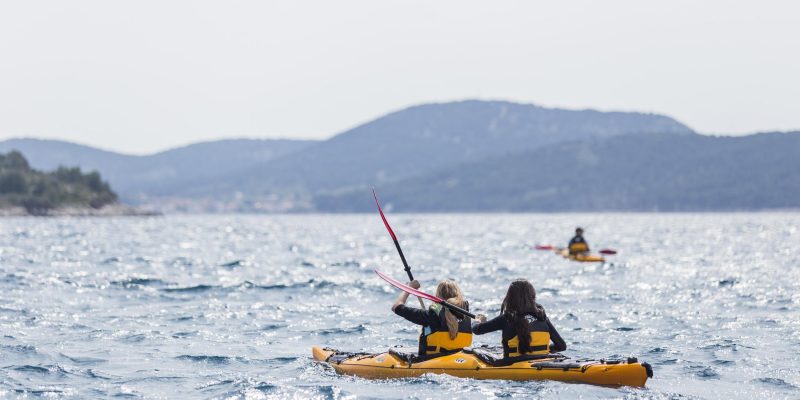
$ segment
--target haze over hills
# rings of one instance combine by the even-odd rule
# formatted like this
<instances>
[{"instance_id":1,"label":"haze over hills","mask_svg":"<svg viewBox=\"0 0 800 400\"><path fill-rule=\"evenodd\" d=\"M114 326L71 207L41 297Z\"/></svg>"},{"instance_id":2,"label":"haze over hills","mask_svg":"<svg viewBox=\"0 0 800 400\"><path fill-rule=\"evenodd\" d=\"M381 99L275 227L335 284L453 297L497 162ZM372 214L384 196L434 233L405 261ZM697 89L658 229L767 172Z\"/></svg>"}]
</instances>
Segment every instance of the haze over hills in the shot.
<instances>
[{"instance_id":1,"label":"haze over hills","mask_svg":"<svg viewBox=\"0 0 800 400\"><path fill-rule=\"evenodd\" d=\"M552 109L500 101L463 101L420 105L397 111L322 141L260 140L231 140L202 143L147 156L131 156L58 141L22 139L0 142L0 152L19 148L37 169L52 169L59 165L79 165L85 170L99 170L123 200L163 210L224 211L372 211L368 188L378 186L386 201L402 211L546 211L569 210L698 210L800 207L798 184L790 171L796 171L800 152L795 143L797 134L761 134L738 138L701 136L672 118L655 114ZM778 185L769 185L767 181L781 179Z\"/></svg>"}]
</instances>

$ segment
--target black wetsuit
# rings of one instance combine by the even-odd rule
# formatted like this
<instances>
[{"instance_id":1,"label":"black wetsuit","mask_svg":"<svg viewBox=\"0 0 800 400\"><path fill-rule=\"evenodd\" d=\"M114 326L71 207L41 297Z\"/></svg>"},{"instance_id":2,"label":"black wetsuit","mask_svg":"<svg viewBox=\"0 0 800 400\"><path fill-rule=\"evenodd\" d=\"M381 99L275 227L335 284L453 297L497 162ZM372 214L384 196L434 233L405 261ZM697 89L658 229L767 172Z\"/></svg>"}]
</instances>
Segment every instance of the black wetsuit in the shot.
<instances>
[{"instance_id":1,"label":"black wetsuit","mask_svg":"<svg viewBox=\"0 0 800 400\"><path fill-rule=\"evenodd\" d=\"M517 335L509 316L502 314L483 323L478 323L473 325L473 334L479 335L495 331L502 330L502 342L506 343ZM545 329L549 332L550 338L553 344L549 347L550 352L560 352L566 350L567 347L565 342L547 317L545 320L536 320L536 324L541 324L541 329ZM504 347L504 356L508 358L508 350Z\"/></svg>"},{"instance_id":2,"label":"black wetsuit","mask_svg":"<svg viewBox=\"0 0 800 400\"><path fill-rule=\"evenodd\" d=\"M448 329L447 325L442 325L442 318L431 308L425 310L400 304L393 310L396 314L413 323L424 327L423 336L427 330L428 333L432 331L447 331ZM426 344L423 340L419 340L419 354L421 355L426 354ZM467 303L464 307L468 312L469 308Z\"/></svg>"}]
</instances>

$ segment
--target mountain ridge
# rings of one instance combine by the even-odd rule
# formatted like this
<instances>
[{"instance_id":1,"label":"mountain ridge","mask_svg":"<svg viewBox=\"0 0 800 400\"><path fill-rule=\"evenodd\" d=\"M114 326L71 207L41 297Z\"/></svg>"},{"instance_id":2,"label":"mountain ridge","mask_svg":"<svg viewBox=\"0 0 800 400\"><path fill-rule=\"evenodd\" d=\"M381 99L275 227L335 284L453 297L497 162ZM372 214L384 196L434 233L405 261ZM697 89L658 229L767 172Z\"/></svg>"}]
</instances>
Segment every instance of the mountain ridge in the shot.
<instances>
[{"instance_id":1,"label":"mountain ridge","mask_svg":"<svg viewBox=\"0 0 800 400\"><path fill-rule=\"evenodd\" d=\"M458 102L426 104L406 108L383 116L353 128L287 156L276 158L228 180L231 185L250 188L255 195L278 188L287 187L310 194L320 191L339 190L344 187L361 186L405 178L435 168L459 162L480 159L524 148L534 148L574 138L611 136L628 133L653 133L696 134L693 130L671 118L655 114L566 110L545 108L533 105L508 102L467 100ZM268 174L276 170L281 174ZM358 164L350 163L357 158Z\"/></svg>"},{"instance_id":2,"label":"mountain ridge","mask_svg":"<svg viewBox=\"0 0 800 400\"><path fill-rule=\"evenodd\" d=\"M670 135L628 136L567 142L540 149L522 151L517 154L449 167L424 176L411 178L379 188L383 196L396 212L542 212L565 211L723 211L800 208L800 179L795 172L800 169L800 132L767 132L744 136L678 136ZM318 195L314 203L317 210L331 212L354 212L369 211L374 206L366 194L353 191L336 195Z\"/></svg>"}]
</instances>

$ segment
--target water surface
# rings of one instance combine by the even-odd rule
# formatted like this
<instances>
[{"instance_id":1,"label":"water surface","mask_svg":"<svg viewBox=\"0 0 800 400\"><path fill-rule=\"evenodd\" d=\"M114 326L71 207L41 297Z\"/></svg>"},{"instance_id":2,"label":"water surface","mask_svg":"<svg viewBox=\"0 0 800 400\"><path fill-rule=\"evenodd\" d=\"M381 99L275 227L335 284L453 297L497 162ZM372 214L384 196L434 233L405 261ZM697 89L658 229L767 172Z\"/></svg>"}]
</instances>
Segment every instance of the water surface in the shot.
<instances>
[{"instance_id":1,"label":"water surface","mask_svg":"<svg viewBox=\"0 0 800 400\"><path fill-rule=\"evenodd\" d=\"M737 214L389 215L416 276L430 292L440 278L456 278L476 311L496 315L509 281L520 276L532 281L547 312L570 347L564 354L575 358L635 356L652 364L656 374L643 389L611 388L553 382L480 381L433 375L411 380L375 381L339 376L310 359L310 346L323 345L349 350L381 351L394 344L415 349L419 330L388 310L397 293L371 272L376 267L400 279L404 273L391 241L376 215L224 216L179 216L144 218L9 218L0 220L0 391L1 397L260 398L509 398L795 398L800 396L800 310L800 213L751 213ZM577 223L587 228L586 236L593 248L612 247L621 252L606 265L577 264L531 248L537 243L565 243ZM499 333L476 337L476 343L499 344Z\"/></svg>"}]
</instances>

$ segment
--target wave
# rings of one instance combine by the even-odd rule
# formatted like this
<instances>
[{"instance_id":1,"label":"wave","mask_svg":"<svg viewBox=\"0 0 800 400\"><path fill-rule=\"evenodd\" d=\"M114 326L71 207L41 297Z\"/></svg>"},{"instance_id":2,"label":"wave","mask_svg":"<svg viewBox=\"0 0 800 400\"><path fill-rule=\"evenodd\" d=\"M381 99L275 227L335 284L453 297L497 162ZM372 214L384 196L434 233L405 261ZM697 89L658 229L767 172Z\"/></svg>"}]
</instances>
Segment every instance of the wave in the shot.
<instances>
[{"instance_id":1,"label":"wave","mask_svg":"<svg viewBox=\"0 0 800 400\"><path fill-rule=\"evenodd\" d=\"M245 264L245 260L235 260L225 263L221 264L218 266L229 268L233 268L237 267L242 266Z\"/></svg>"},{"instance_id":2,"label":"wave","mask_svg":"<svg viewBox=\"0 0 800 400\"><path fill-rule=\"evenodd\" d=\"M13 284L19 286L31 286L28 282L26 277L12 273L5 275L0 282L5 283Z\"/></svg>"},{"instance_id":3,"label":"wave","mask_svg":"<svg viewBox=\"0 0 800 400\"><path fill-rule=\"evenodd\" d=\"M719 374L712 368L707 366L701 365L691 365L684 367L684 371L685 370L702 379L719 379Z\"/></svg>"},{"instance_id":4,"label":"wave","mask_svg":"<svg viewBox=\"0 0 800 400\"><path fill-rule=\"evenodd\" d=\"M361 333L367 331L367 328L362 324L356 325L358 326L347 328L336 328L322 329L309 332L312 333L323 336L326 336L338 334L348 334Z\"/></svg>"},{"instance_id":5,"label":"wave","mask_svg":"<svg viewBox=\"0 0 800 400\"><path fill-rule=\"evenodd\" d=\"M335 287L340 286L336 283L331 281L320 279L312 278L306 281L287 284L278 284L262 285L252 284L254 288L265 290L284 289L293 289L311 287L318 289L324 288Z\"/></svg>"},{"instance_id":6,"label":"wave","mask_svg":"<svg viewBox=\"0 0 800 400\"><path fill-rule=\"evenodd\" d=\"M222 286L212 285L206 285L202 284L188 287L173 287L163 288L159 290L170 293L196 293L205 292L216 289L223 288Z\"/></svg>"},{"instance_id":7,"label":"wave","mask_svg":"<svg viewBox=\"0 0 800 400\"><path fill-rule=\"evenodd\" d=\"M734 278L725 278L727 279L720 280L718 283L718 287L731 287L738 283L738 279Z\"/></svg>"},{"instance_id":8,"label":"wave","mask_svg":"<svg viewBox=\"0 0 800 400\"><path fill-rule=\"evenodd\" d=\"M145 334L130 334L132 335L125 336L119 339L120 341L128 343L139 343L144 341L147 337Z\"/></svg>"},{"instance_id":9,"label":"wave","mask_svg":"<svg viewBox=\"0 0 800 400\"><path fill-rule=\"evenodd\" d=\"M27 345L6 345L0 344L0 350L12 352L27 355L37 354L37 349L35 346Z\"/></svg>"},{"instance_id":10,"label":"wave","mask_svg":"<svg viewBox=\"0 0 800 400\"><path fill-rule=\"evenodd\" d=\"M60 377L66 376L69 373L64 369L57 365L29 365L17 365L9 367L11 369L18 372L28 373L32 374L41 375L50 375Z\"/></svg>"},{"instance_id":11,"label":"wave","mask_svg":"<svg viewBox=\"0 0 800 400\"><path fill-rule=\"evenodd\" d=\"M261 327L260 330L265 331L269 331L281 329L285 328L288 325L284 324L268 324Z\"/></svg>"},{"instance_id":12,"label":"wave","mask_svg":"<svg viewBox=\"0 0 800 400\"><path fill-rule=\"evenodd\" d=\"M637 329L638 328L630 327L618 327L613 329L615 330L613 331L626 332L633 331Z\"/></svg>"},{"instance_id":13,"label":"wave","mask_svg":"<svg viewBox=\"0 0 800 400\"><path fill-rule=\"evenodd\" d=\"M255 382L249 379L225 379L205 384L197 388L205 392L213 392L219 390L224 390L218 394L213 398L249 398L254 397L253 390L265 393L275 392L281 387L271 383L261 381Z\"/></svg>"},{"instance_id":14,"label":"wave","mask_svg":"<svg viewBox=\"0 0 800 400\"><path fill-rule=\"evenodd\" d=\"M340 285L334 282L322 279L313 278L306 281L293 283L263 284L257 284L250 281L245 281L239 284L227 286L203 284L183 287L177 286L161 288L161 291L169 293L199 293L211 291L228 291L256 289L261 290L281 290L290 289L311 288L318 289L338 287ZM359 283L355 286L362 286Z\"/></svg>"},{"instance_id":15,"label":"wave","mask_svg":"<svg viewBox=\"0 0 800 400\"><path fill-rule=\"evenodd\" d=\"M111 281L110 284L114 286L120 286L127 289L140 289L143 287L152 287L167 286L173 283L171 283L160 279L154 278L131 278L123 280L115 281Z\"/></svg>"},{"instance_id":16,"label":"wave","mask_svg":"<svg viewBox=\"0 0 800 400\"><path fill-rule=\"evenodd\" d=\"M202 355L181 355L174 358L183 361L188 361L192 362L219 365L226 365L230 363L233 357L222 356Z\"/></svg>"},{"instance_id":17,"label":"wave","mask_svg":"<svg viewBox=\"0 0 800 400\"><path fill-rule=\"evenodd\" d=\"M184 332L178 332L174 333L171 337L177 339L181 339L193 337L198 335L199 331L186 331Z\"/></svg>"},{"instance_id":18,"label":"wave","mask_svg":"<svg viewBox=\"0 0 800 400\"><path fill-rule=\"evenodd\" d=\"M76 365L86 366L87 365L95 365L108 362L108 360L104 359L88 357L73 356L69 356L62 353L59 353L60 356L68 360L72 363Z\"/></svg>"},{"instance_id":19,"label":"wave","mask_svg":"<svg viewBox=\"0 0 800 400\"><path fill-rule=\"evenodd\" d=\"M794 390L798 390L798 387L784 380L779 378L766 377L764 378L759 378L752 381L754 382L761 383L776 387Z\"/></svg>"},{"instance_id":20,"label":"wave","mask_svg":"<svg viewBox=\"0 0 800 400\"><path fill-rule=\"evenodd\" d=\"M729 350L734 352L739 351L739 348L755 349L752 347L746 346L739 344L732 340L728 339L724 339L718 343L715 343L699 347L700 349L705 350L715 351L720 350Z\"/></svg>"}]
</instances>

